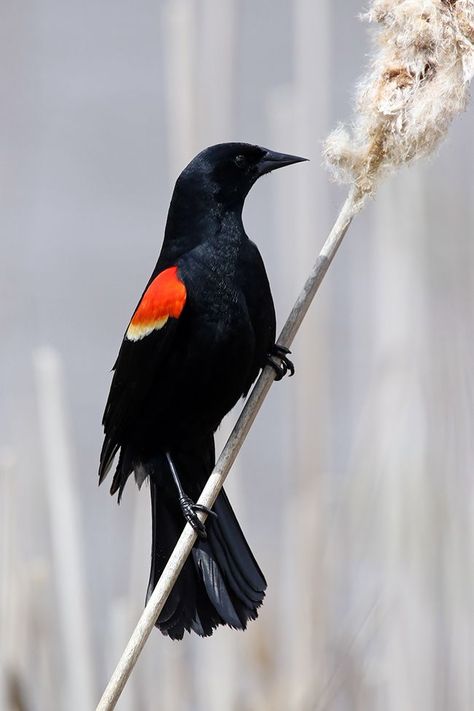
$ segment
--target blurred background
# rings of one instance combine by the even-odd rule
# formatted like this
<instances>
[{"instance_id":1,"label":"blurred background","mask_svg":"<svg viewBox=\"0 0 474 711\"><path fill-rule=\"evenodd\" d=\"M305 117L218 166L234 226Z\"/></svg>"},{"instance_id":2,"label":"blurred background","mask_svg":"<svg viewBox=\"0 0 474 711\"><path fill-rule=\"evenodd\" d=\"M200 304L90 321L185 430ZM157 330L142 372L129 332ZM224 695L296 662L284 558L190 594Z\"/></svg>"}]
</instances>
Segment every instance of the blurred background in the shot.
<instances>
[{"instance_id":1,"label":"blurred background","mask_svg":"<svg viewBox=\"0 0 474 711\"><path fill-rule=\"evenodd\" d=\"M281 327L344 199L345 190L330 184L321 164L321 142L336 122L351 117L353 87L368 58L368 32L356 17L364 8L361 0L149 0L3 1L0 8L1 155L0 246L0 708L9 711L87 711L93 709L141 611L149 572L150 520L148 493L129 483L120 508L96 482L102 413L110 382L110 373L125 327L158 256L172 187L180 170L203 146L227 140L242 140L309 157L312 162L283 170L256 184L247 201L243 221L265 257ZM474 706L474 180L473 107L457 120L437 156L392 178L355 221L293 346L297 377L274 386L230 475L227 489L270 587L259 618L244 634L220 628L210 640L188 637L180 644L153 632L118 706L119 711L274 711L470 711ZM231 415L218 433L221 446L235 417Z\"/></svg>"}]
</instances>

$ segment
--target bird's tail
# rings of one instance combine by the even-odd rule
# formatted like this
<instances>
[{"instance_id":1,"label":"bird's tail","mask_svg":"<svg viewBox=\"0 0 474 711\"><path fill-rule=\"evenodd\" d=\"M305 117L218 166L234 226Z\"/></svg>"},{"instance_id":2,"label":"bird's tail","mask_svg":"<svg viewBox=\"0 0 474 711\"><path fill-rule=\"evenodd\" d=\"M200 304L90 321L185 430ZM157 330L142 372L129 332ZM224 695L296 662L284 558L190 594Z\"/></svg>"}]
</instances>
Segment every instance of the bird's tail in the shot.
<instances>
[{"instance_id":1,"label":"bird's tail","mask_svg":"<svg viewBox=\"0 0 474 711\"><path fill-rule=\"evenodd\" d=\"M202 636L209 636L218 625L225 625L238 629L245 629L248 621L257 618L257 610L265 597L266 581L247 543L225 492L221 491L213 508L218 517L208 517L206 524L207 540L198 539L155 625L166 635L174 639L181 639L185 631L193 631ZM177 492L168 471L162 471L166 466L164 458L150 473L150 483L152 514L152 558L147 600L151 594L183 529L185 521L179 505ZM204 453L202 446L190 452L172 452L172 456L187 494L196 501L214 464L214 448L212 438L206 445Z\"/></svg>"}]
</instances>

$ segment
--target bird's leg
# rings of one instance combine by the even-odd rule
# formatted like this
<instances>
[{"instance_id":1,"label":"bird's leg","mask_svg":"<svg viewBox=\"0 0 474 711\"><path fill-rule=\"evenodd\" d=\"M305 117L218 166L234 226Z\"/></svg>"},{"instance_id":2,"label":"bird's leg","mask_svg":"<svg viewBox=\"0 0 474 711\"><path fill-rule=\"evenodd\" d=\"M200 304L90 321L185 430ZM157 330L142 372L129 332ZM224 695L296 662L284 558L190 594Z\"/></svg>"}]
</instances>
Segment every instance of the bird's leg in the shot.
<instances>
[{"instance_id":1,"label":"bird's leg","mask_svg":"<svg viewBox=\"0 0 474 711\"><path fill-rule=\"evenodd\" d=\"M166 456L174 482L178 491L180 508L186 520L193 528L200 538L204 539L208 536L204 524L199 518L197 514L198 511L217 517L216 513L203 505L194 503L190 497L184 492L176 469L169 452L166 452Z\"/></svg>"},{"instance_id":2,"label":"bird's leg","mask_svg":"<svg viewBox=\"0 0 474 711\"><path fill-rule=\"evenodd\" d=\"M281 380L289 371L290 377L294 375L295 369L292 361L287 356L292 352L287 348L278 344L274 344L274 345L266 357L266 364L270 365L274 369L276 374L275 379L277 381Z\"/></svg>"}]
</instances>

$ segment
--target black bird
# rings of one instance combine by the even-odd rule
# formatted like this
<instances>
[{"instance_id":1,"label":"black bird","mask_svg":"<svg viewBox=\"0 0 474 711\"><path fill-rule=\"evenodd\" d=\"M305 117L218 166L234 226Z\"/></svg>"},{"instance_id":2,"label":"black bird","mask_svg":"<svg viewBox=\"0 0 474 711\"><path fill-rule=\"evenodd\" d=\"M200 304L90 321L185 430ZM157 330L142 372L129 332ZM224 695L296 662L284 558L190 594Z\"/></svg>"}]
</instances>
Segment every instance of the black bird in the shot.
<instances>
[{"instance_id":1,"label":"black bird","mask_svg":"<svg viewBox=\"0 0 474 711\"><path fill-rule=\"evenodd\" d=\"M119 498L132 471L139 486L148 477L150 484L152 511L152 557L147 599L152 592L187 520L198 533L197 541L155 626L172 639L182 639L185 629L207 637L220 623L244 630L248 620L255 619L267 584L242 532L225 492L221 492L205 525L198 519L196 502L215 464L214 433L224 416L247 391L267 361L276 369L278 379L293 368L286 349L275 346L275 315L273 301L263 261L255 244L247 237L242 222L242 210L247 193L259 177L274 170L306 159L243 143L224 143L207 148L195 157L178 178L170 205L163 244L158 261L128 326L114 368L114 374L103 418L105 437L100 457L99 482L105 478L117 452L119 456L110 491Z\"/></svg>"}]
</instances>

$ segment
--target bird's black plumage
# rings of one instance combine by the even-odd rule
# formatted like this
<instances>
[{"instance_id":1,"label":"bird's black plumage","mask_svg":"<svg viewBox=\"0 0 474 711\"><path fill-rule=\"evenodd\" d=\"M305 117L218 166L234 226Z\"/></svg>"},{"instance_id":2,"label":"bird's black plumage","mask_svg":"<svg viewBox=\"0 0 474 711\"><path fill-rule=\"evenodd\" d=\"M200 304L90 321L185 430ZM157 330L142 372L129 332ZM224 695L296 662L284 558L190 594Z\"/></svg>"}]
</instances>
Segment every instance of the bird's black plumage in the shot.
<instances>
[{"instance_id":1,"label":"bird's black plumage","mask_svg":"<svg viewBox=\"0 0 474 711\"><path fill-rule=\"evenodd\" d=\"M244 200L253 183L263 174L303 159L243 143L213 145L196 156L178 178L171 201L161 254L122 341L103 418L105 437L100 459L99 478L104 479L117 453L119 458L110 490L120 496L129 475L133 472L138 483L150 479L153 528L152 558L149 588L150 595L184 526L182 493L196 502L215 462L213 434L224 416L248 390L275 344L275 313L267 276L259 251L246 234L241 220ZM186 629L208 636L219 623L244 630L248 620L256 617L267 584L252 554L223 490L214 506L215 517L210 516L156 624L164 634L180 639ZM194 525L199 524L187 499ZM179 493L172 468L183 490Z\"/></svg>"}]
</instances>

